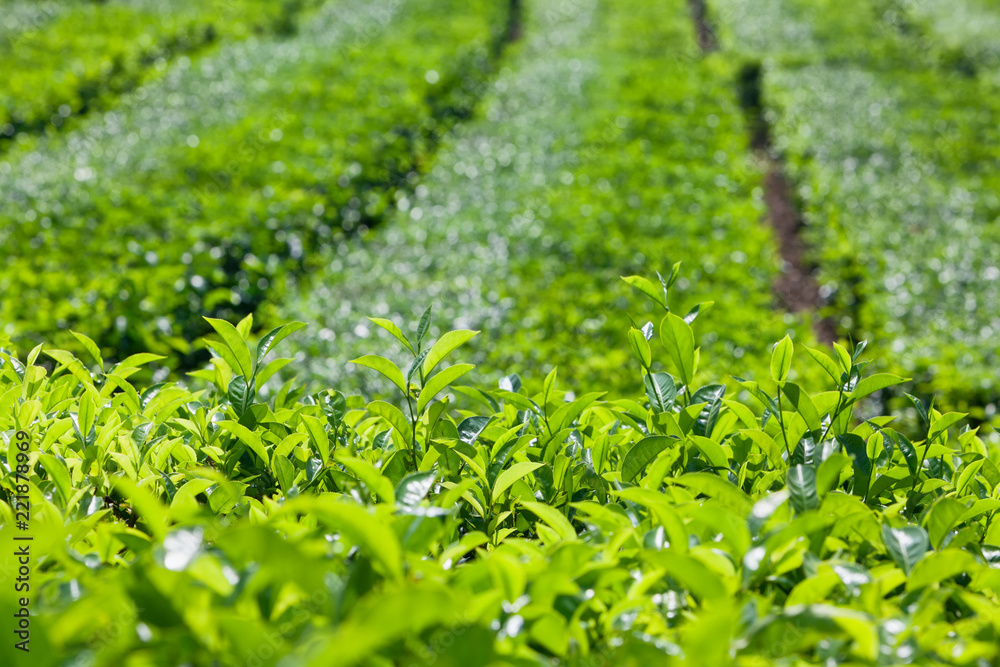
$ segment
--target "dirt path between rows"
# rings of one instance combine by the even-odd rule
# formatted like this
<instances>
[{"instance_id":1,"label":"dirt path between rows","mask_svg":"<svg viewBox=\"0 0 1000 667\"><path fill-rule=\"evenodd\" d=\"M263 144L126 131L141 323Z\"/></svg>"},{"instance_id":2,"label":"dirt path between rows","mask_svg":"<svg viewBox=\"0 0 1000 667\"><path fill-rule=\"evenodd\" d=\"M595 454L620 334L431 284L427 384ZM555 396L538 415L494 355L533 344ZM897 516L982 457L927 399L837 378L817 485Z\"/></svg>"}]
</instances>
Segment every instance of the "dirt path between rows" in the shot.
<instances>
[{"instance_id":1,"label":"dirt path between rows","mask_svg":"<svg viewBox=\"0 0 1000 667\"><path fill-rule=\"evenodd\" d=\"M717 51L719 47L718 40L707 16L707 9L705 0L688 0L688 2L695 26L696 34L699 46L703 52L710 52Z\"/></svg>"},{"instance_id":2,"label":"dirt path between rows","mask_svg":"<svg viewBox=\"0 0 1000 667\"><path fill-rule=\"evenodd\" d=\"M794 195L780 158L773 149L769 127L765 118L762 99L762 72L759 64L751 64L744 67L736 83L740 101L747 119L750 135L750 147L758 161L764 165L765 175L763 180L764 200L767 207L767 219L774 230L784 268L772 286L776 298L785 309L791 312L818 312L825 303L814 275L816 268L806 261L807 247L802 235L804 222L795 202ZM709 18L705 0L688 0L697 39L703 54L717 51L721 48ZM814 320L814 333L820 342L831 345L838 337L834 320L828 317Z\"/></svg>"}]
</instances>

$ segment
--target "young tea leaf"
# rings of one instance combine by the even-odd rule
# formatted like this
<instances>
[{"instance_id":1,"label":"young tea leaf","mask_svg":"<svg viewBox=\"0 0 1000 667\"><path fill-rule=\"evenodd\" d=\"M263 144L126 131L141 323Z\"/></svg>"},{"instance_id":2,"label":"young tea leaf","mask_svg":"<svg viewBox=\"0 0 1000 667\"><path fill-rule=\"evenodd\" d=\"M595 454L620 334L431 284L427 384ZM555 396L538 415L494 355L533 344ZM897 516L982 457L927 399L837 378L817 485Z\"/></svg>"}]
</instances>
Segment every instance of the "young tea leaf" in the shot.
<instances>
[{"instance_id":1,"label":"young tea leaf","mask_svg":"<svg viewBox=\"0 0 1000 667\"><path fill-rule=\"evenodd\" d=\"M224 320L205 317L204 319L211 325L221 338L226 347L231 353L237 364L237 370L246 377L252 377L254 370L254 365L251 359L250 349L246 341L234 325Z\"/></svg>"},{"instance_id":2,"label":"young tea leaf","mask_svg":"<svg viewBox=\"0 0 1000 667\"><path fill-rule=\"evenodd\" d=\"M776 344L772 352L770 367L772 378L778 382L783 382L787 377L791 366L793 354L793 343L787 334L783 339Z\"/></svg>"},{"instance_id":3,"label":"young tea leaf","mask_svg":"<svg viewBox=\"0 0 1000 667\"><path fill-rule=\"evenodd\" d=\"M672 313L668 313L661 323L661 339L677 369L684 385L690 385L696 372L695 343L693 331L688 323Z\"/></svg>"},{"instance_id":4,"label":"young tea leaf","mask_svg":"<svg viewBox=\"0 0 1000 667\"><path fill-rule=\"evenodd\" d=\"M906 574L910 574L915 564L922 559L929 548L929 540L927 532L920 526L906 526L902 528L893 528L886 522L882 528L883 541L891 557Z\"/></svg>"},{"instance_id":5,"label":"young tea leaf","mask_svg":"<svg viewBox=\"0 0 1000 667\"><path fill-rule=\"evenodd\" d=\"M816 482L816 468L811 465L798 464L789 468L787 475L787 485L790 495L790 501L797 514L808 510L817 509L820 505Z\"/></svg>"}]
</instances>

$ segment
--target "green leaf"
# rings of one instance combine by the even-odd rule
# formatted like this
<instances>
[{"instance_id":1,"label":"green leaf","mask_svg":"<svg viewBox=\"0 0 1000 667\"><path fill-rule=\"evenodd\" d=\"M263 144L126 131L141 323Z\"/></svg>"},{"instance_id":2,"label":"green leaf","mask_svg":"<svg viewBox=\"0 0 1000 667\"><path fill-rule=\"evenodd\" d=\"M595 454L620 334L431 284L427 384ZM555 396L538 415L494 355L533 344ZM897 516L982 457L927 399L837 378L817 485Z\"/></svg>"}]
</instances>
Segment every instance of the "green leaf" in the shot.
<instances>
[{"instance_id":1,"label":"green leaf","mask_svg":"<svg viewBox=\"0 0 1000 667\"><path fill-rule=\"evenodd\" d=\"M750 512L753 506L752 502L749 496L730 482L715 475L706 473L687 473L671 481L714 498L737 513L741 517L746 517Z\"/></svg>"},{"instance_id":2,"label":"green leaf","mask_svg":"<svg viewBox=\"0 0 1000 667\"><path fill-rule=\"evenodd\" d=\"M300 513L317 519L321 523L344 534L348 539L357 544L366 555L380 565L385 572L396 579L402 579L402 550L398 539L391 527L391 523L371 512L359 505L333 498L329 495L315 496L303 495L287 501L275 512L275 516Z\"/></svg>"},{"instance_id":3,"label":"green leaf","mask_svg":"<svg viewBox=\"0 0 1000 667\"><path fill-rule=\"evenodd\" d=\"M94 359L99 367L103 369L104 365L104 362L97 344L89 337L83 334L71 330L70 332L83 346Z\"/></svg>"},{"instance_id":4,"label":"green leaf","mask_svg":"<svg viewBox=\"0 0 1000 667\"><path fill-rule=\"evenodd\" d=\"M240 335L245 339L249 337L253 324L253 313L250 313L237 323L236 328Z\"/></svg>"},{"instance_id":5,"label":"green leaf","mask_svg":"<svg viewBox=\"0 0 1000 667\"><path fill-rule=\"evenodd\" d=\"M682 262L678 261L672 265L670 274L667 280L665 289L673 286L679 277L679 273Z\"/></svg>"},{"instance_id":6,"label":"green leaf","mask_svg":"<svg viewBox=\"0 0 1000 667\"><path fill-rule=\"evenodd\" d=\"M139 516L147 527L150 534L158 541L162 541L166 534L169 515L166 507L146 487L140 487L127 478L117 477L111 481L112 488L128 500L132 508Z\"/></svg>"},{"instance_id":7,"label":"green leaf","mask_svg":"<svg viewBox=\"0 0 1000 667\"><path fill-rule=\"evenodd\" d=\"M884 373L880 373L861 379L850 394L850 401L854 402L879 390L908 381L908 380L892 374Z\"/></svg>"},{"instance_id":8,"label":"green leaf","mask_svg":"<svg viewBox=\"0 0 1000 667\"><path fill-rule=\"evenodd\" d=\"M73 493L71 478L69 471L64 462L52 454L44 453L38 455L38 460L47 473L49 478L53 481L63 499L63 503L68 503L72 497Z\"/></svg>"},{"instance_id":9,"label":"green leaf","mask_svg":"<svg viewBox=\"0 0 1000 667\"><path fill-rule=\"evenodd\" d=\"M620 277L624 282L646 295L656 303L669 311L667 304L666 291L662 286L657 286L649 280L640 276Z\"/></svg>"},{"instance_id":10,"label":"green leaf","mask_svg":"<svg viewBox=\"0 0 1000 667\"><path fill-rule=\"evenodd\" d=\"M838 371L837 363L830 358L826 353L809 347L805 347L807 352L827 374L829 374L833 380L839 384L840 380L840 374Z\"/></svg>"},{"instance_id":11,"label":"green leaf","mask_svg":"<svg viewBox=\"0 0 1000 667\"><path fill-rule=\"evenodd\" d=\"M356 458L344 453L347 450L338 450L336 458L346 469L365 485L369 492L373 493L383 502L390 503L395 501L395 494L392 482L378 469L366 461Z\"/></svg>"},{"instance_id":12,"label":"green leaf","mask_svg":"<svg viewBox=\"0 0 1000 667\"><path fill-rule=\"evenodd\" d=\"M739 435L748 437L761 449L774 468L780 469L784 467L785 463L782 456L783 448L771 436L764 432L759 430L752 430L751 429L738 431Z\"/></svg>"},{"instance_id":13,"label":"green leaf","mask_svg":"<svg viewBox=\"0 0 1000 667\"><path fill-rule=\"evenodd\" d=\"M321 460L324 465L328 463L330 450L329 437L325 429L322 421L318 418L310 415L302 414L300 417L308 435L316 448Z\"/></svg>"},{"instance_id":14,"label":"green leaf","mask_svg":"<svg viewBox=\"0 0 1000 667\"><path fill-rule=\"evenodd\" d=\"M535 462L521 462L513 465L499 474L494 485L491 496L491 501L495 504L505 491L518 480L525 477L544 465L543 463Z\"/></svg>"},{"instance_id":15,"label":"green leaf","mask_svg":"<svg viewBox=\"0 0 1000 667\"><path fill-rule=\"evenodd\" d=\"M818 508L820 504L816 484L816 471L814 466L798 464L789 468L786 479L787 487L790 493L790 502L797 513Z\"/></svg>"},{"instance_id":16,"label":"green leaf","mask_svg":"<svg viewBox=\"0 0 1000 667\"><path fill-rule=\"evenodd\" d=\"M849 374L853 364L850 353L842 346L838 343L834 342L833 344L841 372Z\"/></svg>"},{"instance_id":17,"label":"green leaf","mask_svg":"<svg viewBox=\"0 0 1000 667\"><path fill-rule=\"evenodd\" d=\"M255 381L252 381L248 387L245 376L238 375L230 382L227 393L230 401L238 417L241 418L253 402L256 392Z\"/></svg>"},{"instance_id":18,"label":"green leaf","mask_svg":"<svg viewBox=\"0 0 1000 667\"><path fill-rule=\"evenodd\" d=\"M252 377L254 369L249 346L246 341L232 324L225 320L205 317L205 319L219 335L226 347L230 351L237 363L238 367L233 369L240 371L245 377Z\"/></svg>"},{"instance_id":19,"label":"green leaf","mask_svg":"<svg viewBox=\"0 0 1000 667\"><path fill-rule=\"evenodd\" d=\"M671 410L677 395L677 388L673 379L670 375L666 373L659 372L645 375L644 382L646 390L646 394L650 404L651 409L655 412L660 413L666 412Z\"/></svg>"},{"instance_id":20,"label":"green leaf","mask_svg":"<svg viewBox=\"0 0 1000 667\"><path fill-rule=\"evenodd\" d=\"M291 462L284 455L274 455L272 462L272 469L278 482L279 486L283 492L287 493L294 483L295 474L295 470Z\"/></svg>"},{"instance_id":21,"label":"green leaf","mask_svg":"<svg viewBox=\"0 0 1000 667\"><path fill-rule=\"evenodd\" d=\"M759 387L758 383L751 381L747 381L734 376L734 378L738 383L744 389L760 402L763 407L774 414L779 414L778 404Z\"/></svg>"},{"instance_id":22,"label":"green leaf","mask_svg":"<svg viewBox=\"0 0 1000 667\"><path fill-rule=\"evenodd\" d=\"M896 433L895 440L896 444L902 454L910 472L911 477L915 482L917 478L919 463L919 458L916 450L913 444L901 433Z\"/></svg>"},{"instance_id":23,"label":"green leaf","mask_svg":"<svg viewBox=\"0 0 1000 667\"><path fill-rule=\"evenodd\" d=\"M87 438L90 431L95 422L97 408L91 394L87 392L80 400L78 407L78 426L83 438Z\"/></svg>"},{"instance_id":24,"label":"green leaf","mask_svg":"<svg viewBox=\"0 0 1000 667\"><path fill-rule=\"evenodd\" d=\"M556 509L543 503L521 500L519 504L540 518L546 524L551 528L564 540L571 540L576 538L577 534L569 520L560 512Z\"/></svg>"},{"instance_id":25,"label":"green leaf","mask_svg":"<svg viewBox=\"0 0 1000 667\"><path fill-rule=\"evenodd\" d=\"M803 418L809 430L819 430L821 426L821 417L817 408L811 398L802 388L795 384L790 382L786 382L781 386L781 390L789 400L796 410Z\"/></svg>"},{"instance_id":26,"label":"green leaf","mask_svg":"<svg viewBox=\"0 0 1000 667\"><path fill-rule=\"evenodd\" d=\"M651 350L647 340L641 330L635 328L631 328L628 335L630 346L642 365L643 369L648 369L652 361L651 354Z\"/></svg>"},{"instance_id":27,"label":"green leaf","mask_svg":"<svg viewBox=\"0 0 1000 667\"><path fill-rule=\"evenodd\" d=\"M543 383L543 405L547 405L550 401L550 397L555 388L557 381L558 368L553 368L546 377Z\"/></svg>"},{"instance_id":28,"label":"green leaf","mask_svg":"<svg viewBox=\"0 0 1000 667\"><path fill-rule=\"evenodd\" d=\"M407 348L411 353L416 354L411 344L398 326L390 320L382 318L367 317L370 321L387 331Z\"/></svg>"},{"instance_id":29,"label":"green leaf","mask_svg":"<svg viewBox=\"0 0 1000 667\"><path fill-rule=\"evenodd\" d=\"M447 646L459 648L440 653L427 650L418 655L433 657L435 665L439 656L443 656L439 665L493 664L493 646L487 646L490 632L464 620L463 606L478 598L461 597L439 583L428 581L366 595L355 604L341 623L317 630L312 638L313 646L308 664L326 667L348 667L373 663L387 652L387 647L405 645L416 637L446 637ZM399 665L422 664L412 660L381 662L385 665ZM473 651L474 659L449 657L460 651L467 656ZM485 661L477 663L478 657L485 657Z\"/></svg>"},{"instance_id":30,"label":"green leaf","mask_svg":"<svg viewBox=\"0 0 1000 667\"><path fill-rule=\"evenodd\" d=\"M277 358L266 364L263 368L257 367L255 382L262 386L279 371L294 360L290 358Z\"/></svg>"},{"instance_id":31,"label":"green leaf","mask_svg":"<svg viewBox=\"0 0 1000 667\"><path fill-rule=\"evenodd\" d=\"M955 483L955 489L958 496L962 496L968 486L985 463L985 459L979 459L965 466L959 475L958 479Z\"/></svg>"},{"instance_id":32,"label":"green leaf","mask_svg":"<svg viewBox=\"0 0 1000 667\"><path fill-rule=\"evenodd\" d=\"M966 417L966 413L949 412L932 421L928 433L927 442L931 443L949 428Z\"/></svg>"},{"instance_id":33,"label":"green leaf","mask_svg":"<svg viewBox=\"0 0 1000 667\"><path fill-rule=\"evenodd\" d=\"M375 355L365 355L361 357L353 360L350 363L356 364L370 368L377 371L388 379L406 396L407 392L406 382L400 369L391 361L383 357Z\"/></svg>"},{"instance_id":34,"label":"green leaf","mask_svg":"<svg viewBox=\"0 0 1000 667\"><path fill-rule=\"evenodd\" d=\"M412 426L400 410L393 405L383 401L373 401L366 406L369 413L385 418L396 430L407 444L412 440L413 432Z\"/></svg>"},{"instance_id":35,"label":"green leaf","mask_svg":"<svg viewBox=\"0 0 1000 667\"><path fill-rule=\"evenodd\" d=\"M791 367L793 352L793 344L787 333L784 338L776 344L772 352L770 364L771 375L774 380L778 382L782 382L786 379Z\"/></svg>"},{"instance_id":36,"label":"green leaf","mask_svg":"<svg viewBox=\"0 0 1000 667\"><path fill-rule=\"evenodd\" d=\"M690 324L694 322L703 310L707 310L714 305L714 301L707 301L695 305L683 318L686 323Z\"/></svg>"},{"instance_id":37,"label":"green leaf","mask_svg":"<svg viewBox=\"0 0 1000 667\"><path fill-rule=\"evenodd\" d=\"M430 349L429 353L424 361L423 372L424 377L428 377L434 369L447 355L468 341L479 333L479 331L465 330L450 331L441 336Z\"/></svg>"},{"instance_id":38,"label":"green leaf","mask_svg":"<svg viewBox=\"0 0 1000 667\"><path fill-rule=\"evenodd\" d=\"M661 339L677 369L682 381L686 385L690 385L696 372L695 347L694 333L690 325L681 318L669 312L661 323L660 331Z\"/></svg>"},{"instance_id":39,"label":"green leaf","mask_svg":"<svg viewBox=\"0 0 1000 667\"><path fill-rule=\"evenodd\" d=\"M900 568L909 576L915 564L923 558L929 547L929 540L927 532L921 527L912 525L901 528L893 528L887 523L882 526L883 541L890 555Z\"/></svg>"},{"instance_id":40,"label":"green leaf","mask_svg":"<svg viewBox=\"0 0 1000 667\"><path fill-rule=\"evenodd\" d=\"M45 354L54 359L60 364L64 366L71 374L85 384L89 385L93 385L93 379L90 374L79 360L69 352L62 350L52 349L54 350L44 350ZM29 371L32 366L28 366Z\"/></svg>"},{"instance_id":41,"label":"green leaf","mask_svg":"<svg viewBox=\"0 0 1000 667\"><path fill-rule=\"evenodd\" d=\"M419 322L416 337L417 347L418 351L421 343L429 330L433 306L428 306L423 313Z\"/></svg>"},{"instance_id":42,"label":"green leaf","mask_svg":"<svg viewBox=\"0 0 1000 667\"><path fill-rule=\"evenodd\" d=\"M644 438L634 445L624 457L621 472L621 478L623 482L630 482L652 461L663 451L673 444L677 444L678 440L665 436L650 436Z\"/></svg>"},{"instance_id":43,"label":"green leaf","mask_svg":"<svg viewBox=\"0 0 1000 667\"><path fill-rule=\"evenodd\" d=\"M943 541L947 534L956 524L958 520L968 509L965 504L953 498L943 497L936 502L927 514L926 523L930 544L936 549L940 548Z\"/></svg>"},{"instance_id":44,"label":"green leaf","mask_svg":"<svg viewBox=\"0 0 1000 667\"><path fill-rule=\"evenodd\" d=\"M261 459L265 465L269 465L269 458L264 443L256 433L251 431L241 424L230 420L217 422L219 427L231 433L235 436Z\"/></svg>"},{"instance_id":45,"label":"green leaf","mask_svg":"<svg viewBox=\"0 0 1000 667\"><path fill-rule=\"evenodd\" d=\"M433 400L435 396L456 380L471 371L476 366L469 364L456 364L441 371L426 381L419 395L417 407L417 414L423 413L425 407Z\"/></svg>"},{"instance_id":46,"label":"green leaf","mask_svg":"<svg viewBox=\"0 0 1000 667\"><path fill-rule=\"evenodd\" d=\"M710 568L703 562L693 556L669 550L655 552L647 557L650 562L669 573L670 577L678 582L693 595L698 599L715 601L721 605L727 600L729 594L724 583L718 572Z\"/></svg>"},{"instance_id":47,"label":"green leaf","mask_svg":"<svg viewBox=\"0 0 1000 667\"><path fill-rule=\"evenodd\" d=\"M307 326L306 323L295 321L277 327L261 338L257 345L256 352L256 360L255 371L259 369L267 354L275 348L280 342L293 333Z\"/></svg>"},{"instance_id":48,"label":"green leaf","mask_svg":"<svg viewBox=\"0 0 1000 667\"><path fill-rule=\"evenodd\" d=\"M429 353L431 349L425 349L416 355L406 372L405 376L405 380L408 385L417 372L417 371L422 369L422 364Z\"/></svg>"},{"instance_id":49,"label":"green leaf","mask_svg":"<svg viewBox=\"0 0 1000 667\"><path fill-rule=\"evenodd\" d=\"M127 357L115 365L114 369L134 368L138 368L148 363L165 359L168 357L160 355L148 353L138 353Z\"/></svg>"},{"instance_id":50,"label":"green leaf","mask_svg":"<svg viewBox=\"0 0 1000 667\"><path fill-rule=\"evenodd\" d=\"M833 453L820 464L816 473L816 484L817 492L821 497L836 487L840 480L841 472L845 467L851 465L851 458L841 453Z\"/></svg>"},{"instance_id":51,"label":"green leaf","mask_svg":"<svg viewBox=\"0 0 1000 667\"><path fill-rule=\"evenodd\" d=\"M604 392L591 392L571 402L566 403L558 408L549 418L549 422L552 429L556 432L568 426L583 413L582 412L604 395Z\"/></svg>"},{"instance_id":52,"label":"green leaf","mask_svg":"<svg viewBox=\"0 0 1000 667\"><path fill-rule=\"evenodd\" d=\"M906 583L906 591L915 591L920 589L966 573L972 573L983 567L979 565L971 553L958 549L948 549L937 553L933 553L924 558L914 566L911 574Z\"/></svg>"},{"instance_id":53,"label":"green leaf","mask_svg":"<svg viewBox=\"0 0 1000 667\"><path fill-rule=\"evenodd\" d=\"M714 441L706 437L695 435L690 435L689 438L708 463L719 470L717 471L722 475L726 475L729 467L729 461L722 447Z\"/></svg>"},{"instance_id":54,"label":"green leaf","mask_svg":"<svg viewBox=\"0 0 1000 667\"><path fill-rule=\"evenodd\" d=\"M913 404L925 428L929 426L930 423L927 408L919 398L907 393L903 393Z\"/></svg>"},{"instance_id":55,"label":"green leaf","mask_svg":"<svg viewBox=\"0 0 1000 667\"><path fill-rule=\"evenodd\" d=\"M848 453L852 461L854 473L854 484L853 495L867 497L873 468L872 462L868 454L866 442L859 436L855 434L836 435L836 440Z\"/></svg>"},{"instance_id":56,"label":"green leaf","mask_svg":"<svg viewBox=\"0 0 1000 667\"><path fill-rule=\"evenodd\" d=\"M397 504L407 507L413 507L418 506L427 495L433 487L437 477L437 473L432 472L419 472L410 474L406 476L400 481L395 490L395 496Z\"/></svg>"}]
</instances>

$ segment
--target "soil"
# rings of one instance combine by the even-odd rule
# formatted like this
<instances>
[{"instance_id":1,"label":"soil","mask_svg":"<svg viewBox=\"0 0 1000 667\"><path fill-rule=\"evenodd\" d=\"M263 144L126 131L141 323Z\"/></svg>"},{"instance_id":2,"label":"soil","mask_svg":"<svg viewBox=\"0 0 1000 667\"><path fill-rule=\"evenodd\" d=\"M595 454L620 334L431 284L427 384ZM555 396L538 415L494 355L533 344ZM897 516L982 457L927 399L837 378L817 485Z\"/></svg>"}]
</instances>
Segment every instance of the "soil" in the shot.
<instances>
[{"instance_id":1,"label":"soil","mask_svg":"<svg viewBox=\"0 0 1000 667\"><path fill-rule=\"evenodd\" d=\"M814 269L805 262L806 246L801 234L803 223L792 196L790 187L780 162L776 160L766 151L761 151L766 161L767 171L764 181L764 197L768 210L767 216L774 230L778 241L780 254L786 269L776 280L773 286L776 297L787 310L794 312L819 310L824 302L813 274ZM826 344L831 344L837 340L836 328L832 319L828 317L814 322L814 329L817 339Z\"/></svg>"},{"instance_id":2,"label":"soil","mask_svg":"<svg viewBox=\"0 0 1000 667\"><path fill-rule=\"evenodd\" d=\"M695 26L697 39L700 47L703 52L710 52L718 50L719 47L717 38L707 18L707 11L705 0L688 0L692 16Z\"/></svg>"}]
</instances>

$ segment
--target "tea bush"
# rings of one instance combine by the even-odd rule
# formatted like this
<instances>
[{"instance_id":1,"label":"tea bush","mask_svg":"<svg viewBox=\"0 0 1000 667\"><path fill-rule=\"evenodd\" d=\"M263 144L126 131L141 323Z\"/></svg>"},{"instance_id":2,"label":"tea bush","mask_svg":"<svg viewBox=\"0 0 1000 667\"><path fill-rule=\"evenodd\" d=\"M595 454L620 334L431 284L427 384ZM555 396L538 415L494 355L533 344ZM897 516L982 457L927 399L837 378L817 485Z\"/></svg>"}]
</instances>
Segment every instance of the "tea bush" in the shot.
<instances>
[{"instance_id":1,"label":"tea bush","mask_svg":"<svg viewBox=\"0 0 1000 667\"><path fill-rule=\"evenodd\" d=\"M940 412L917 401L919 431L904 433L868 399L904 379L868 371L862 345L829 353L780 340L769 356L770 379L740 382L745 393L729 394L721 384L691 385L702 360L693 327L672 311L648 327L628 331L636 389L624 395L567 393L552 370L537 393L526 393L518 376L505 376L496 389L456 385L472 366L451 361L479 332L452 330L430 342L428 315L409 337L391 320L373 319L413 361L401 367L376 354L354 360L398 387L395 400L366 402L331 389L310 393L294 378L265 393L269 378L287 362L268 355L302 324L287 324L250 345L251 322L211 320L213 363L184 383L137 387L129 379L155 356L142 353L111 366L82 334L85 359L43 345L24 356L3 352L0 382L3 553L10 558L19 505L30 501L32 664L156 665L397 664L511 665L786 664L989 664L998 658L1000 570L996 452L961 423L964 414ZM829 379L809 388L787 380L792 368L812 364ZM0 614L9 619L17 606L5 581ZM9 640L0 647L5 664L15 659ZM646 372L659 359L671 372Z\"/></svg>"},{"instance_id":2,"label":"tea bush","mask_svg":"<svg viewBox=\"0 0 1000 667\"><path fill-rule=\"evenodd\" d=\"M5 72L0 88L0 138L9 138L22 131L36 131L48 127L61 127L69 116L89 108L106 96L112 97L139 84L147 70L178 53L189 52L218 40L242 39L252 34L293 31L296 16L301 9L317 3L313 0L292 0L285 2L268 2L264 0L211 0L205 3L189 0L154 0L95 2L85 0L56 3L4 3L4 29L0 29L0 71Z\"/></svg>"},{"instance_id":3,"label":"tea bush","mask_svg":"<svg viewBox=\"0 0 1000 667\"><path fill-rule=\"evenodd\" d=\"M291 39L259 38L231 44L199 60L181 59L163 77L128 94L116 108L67 133L34 140L0 160L0 241L17 250L0 271L0 290L19 297L0 303L0 316L18 339L33 344L47 337L64 347L78 345L65 331L85 323L104 352L120 358L139 351L163 352L171 365L195 363L188 342L206 331L200 313L237 317L253 310L266 296L280 298L287 276L308 270L319 253L303 251L333 244L379 220L395 192L423 170L439 135L470 110L494 64L504 7L491 1L370 2L347 0L324 5Z\"/></svg>"},{"instance_id":4,"label":"tea bush","mask_svg":"<svg viewBox=\"0 0 1000 667\"><path fill-rule=\"evenodd\" d=\"M687 4L681 0L651 3L634 0L612 6L590 1L573 4L572 12L538 3L526 4L526 37L483 101L482 114L458 127L414 192L397 201L398 212L363 245L337 248L297 300L281 309L286 317L319 323L301 343L302 359L317 377L371 390L385 387L336 363L337 355L368 349L374 330L356 323L363 312L415 322L428 293L444 303L438 320L485 331L482 363L498 372L557 366L577 388L626 389L631 379L621 371L627 356L617 345L632 316L640 325L653 314L617 276L658 269L667 277L674 261L697 265L681 283L687 288L682 302L671 305L687 313L695 304L715 298L718 302L700 316L708 318L703 344L717 372L737 363L756 373L741 358L755 359L770 341L792 330L799 340L809 340L809 328L774 305L771 287L780 265L761 202L761 176L747 149L749 133L732 84L737 69L723 58L703 57L694 41Z\"/></svg>"},{"instance_id":5,"label":"tea bush","mask_svg":"<svg viewBox=\"0 0 1000 667\"><path fill-rule=\"evenodd\" d=\"M735 52L751 57L766 56L762 80L763 98L772 127L775 151L786 160L807 225L805 232L824 285L845 330L878 340L891 348L897 371L916 375L921 394L939 393L948 404L972 410L979 420L995 415L998 317L995 308L1000 270L994 249L997 239L995 222L1000 216L999 182L988 166L998 163L997 130L1000 113L987 53L970 45L968 55L959 57L942 35L951 23L920 21L936 3L782 1L755 8L762 32L773 39L774 51L738 21L750 9L735 0L719 0L720 16ZM780 25L789 14L804 45L802 51L777 28L768 31L766 24ZM969 3L955 3L955 25L971 10ZM988 25L990 12L983 10L982 18Z\"/></svg>"}]
</instances>

